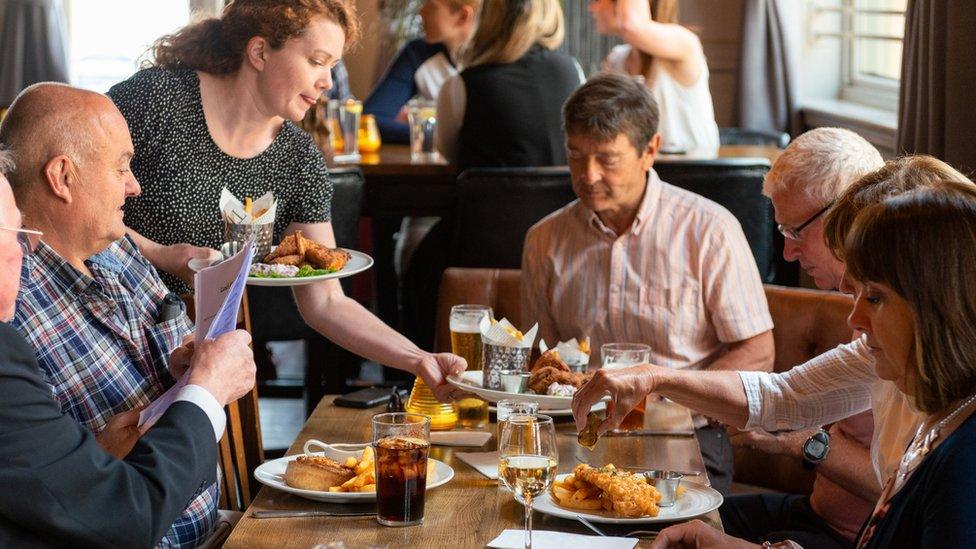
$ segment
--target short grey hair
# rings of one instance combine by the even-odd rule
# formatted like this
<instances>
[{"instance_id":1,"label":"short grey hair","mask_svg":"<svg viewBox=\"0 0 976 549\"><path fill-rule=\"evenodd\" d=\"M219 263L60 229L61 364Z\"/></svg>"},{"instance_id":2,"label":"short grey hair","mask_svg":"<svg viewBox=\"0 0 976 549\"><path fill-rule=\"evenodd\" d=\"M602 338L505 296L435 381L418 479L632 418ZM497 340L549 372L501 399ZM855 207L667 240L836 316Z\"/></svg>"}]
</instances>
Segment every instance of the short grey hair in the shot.
<instances>
[{"instance_id":1,"label":"short grey hair","mask_svg":"<svg viewBox=\"0 0 976 549\"><path fill-rule=\"evenodd\" d=\"M863 176L884 166L884 161L877 149L861 136L849 130L839 128L827 127L811 130L799 136L785 149L766 176L762 193L770 197L782 194L804 195L816 204L827 205L841 195L846 188Z\"/></svg>"},{"instance_id":2,"label":"short grey hair","mask_svg":"<svg viewBox=\"0 0 976 549\"><path fill-rule=\"evenodd\" d=\"M6 177L15 170L15 165L12 153L4 146L0 143L0 176Z\"/></svg>"}]
</instances>

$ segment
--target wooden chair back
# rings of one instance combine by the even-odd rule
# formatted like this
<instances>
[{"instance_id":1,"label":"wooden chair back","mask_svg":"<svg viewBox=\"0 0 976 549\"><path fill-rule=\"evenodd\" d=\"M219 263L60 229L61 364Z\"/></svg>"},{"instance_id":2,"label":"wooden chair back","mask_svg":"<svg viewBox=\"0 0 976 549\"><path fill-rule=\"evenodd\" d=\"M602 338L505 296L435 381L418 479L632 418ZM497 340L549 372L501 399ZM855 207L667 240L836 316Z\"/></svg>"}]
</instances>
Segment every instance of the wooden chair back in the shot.
<instances>
[{"instance_id":1,"label":"wooden chair back","mask_svg":"<svg viewBox=\"0 0 976 549\"><path fill-rule=\"evenodd\" d=\"M265 461L261 433L257 387L240 399L227 405L225 411L227 420L225 432L219 443L218 460L221 470L219 508L235 511L245 511L259 489L259 485L253 476L254 469ZM251 324L247 296L245 291L238 319L238 328L251 332ZM187 305L187 314L194 319L193 297L185 294L183 298Z\"/></svg>"}]
</instances>

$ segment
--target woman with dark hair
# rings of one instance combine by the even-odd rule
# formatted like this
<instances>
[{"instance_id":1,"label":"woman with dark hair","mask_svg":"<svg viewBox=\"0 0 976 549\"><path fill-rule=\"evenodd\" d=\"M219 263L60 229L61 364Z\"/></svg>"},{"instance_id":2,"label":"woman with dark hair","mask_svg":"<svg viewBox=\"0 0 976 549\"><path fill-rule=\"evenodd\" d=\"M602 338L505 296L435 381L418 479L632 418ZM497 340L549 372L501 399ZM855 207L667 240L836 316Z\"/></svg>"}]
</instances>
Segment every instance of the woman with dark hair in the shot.
<instances>
[{"instance_id":1,"label":"woman with dark hair","mask_svg":"<svg viewBox=\"0 0 976 549\"><path fill-rule=\"evenodd\" d=\"M591 0L589 6L598 33L621 37L626 44L614 47L604 62L604 69L642 77L660 107L660 119L659 130L662 136L662 151L718 150L719 134L708 83L709 73L701 42L694 32L678 23L678 0Z\"/></svg>"},{"instance_id":2,"label":"woman with dark hair","mask_svg":"<svg viewBox=\"0 0 976 549\"><path fill-rule=\"evenodd\" d=\"M534 166L565 165L566 155L560 116L562 104L583 81L582 72L574 59L555 50L562 44L564 37L563 13L558 0L509 0L502 2L485 3L480 12L476 29L462 55L463 71L445 83L438 98L437 148L461 171L469 167Z\"/></svg>"},{"instance_id":3,"label":"woman with dark hair","mask_svg":"<svg viewBox=\"0 0 976 549\"><path fill-rule=\"evenodd\" d=\"M223 224L217 202L224 186L239 198L273 192L278 202L273 241L296 231L329 247L336 247L330 216L332 189L324 159L309 135L295 125L331 86L330 70L357 35L356 15L341 0L235 0L226 6L220 18L207 19L158 40L153 50L153 65L112 88L109 93L128 122L136 152L130 167L142 186L142 194L129 200L125 209L125 222L143 254L161 271L173 292L186 293L191 275L186 263L193 257L206 255L223 242ZM294 288L301 316L309 326L358 355L421 376L440 398L447 399L451 391L444 376L465 369L464 361L452 354L433 354L423 351L344 294L336 279Z\"/></svg>"},{"instance_id":4,"label":"woman with dark hair","mask_svg":"<svg viewBox=\"0 0 976 549\"><path fill-rule=\"evenodd\" d=\"M973 415L976 410L976 279L972 276L976 258L976 188L970 182L942 181L901 194L867 207L854 216L849 215L849 200L842 198L826 219L826 234L845 234L841 247L833 250L845 263L856 297L848 324L866 337L879 378L894 385L924 417L895 470L886 476L879 500L856 540L855 547L965 547L976 538L976 516L972 505L976 492L976 420ZM726 536L697 522L663 530L652 547L755 546Z\"/></svg>"}]
</instances>

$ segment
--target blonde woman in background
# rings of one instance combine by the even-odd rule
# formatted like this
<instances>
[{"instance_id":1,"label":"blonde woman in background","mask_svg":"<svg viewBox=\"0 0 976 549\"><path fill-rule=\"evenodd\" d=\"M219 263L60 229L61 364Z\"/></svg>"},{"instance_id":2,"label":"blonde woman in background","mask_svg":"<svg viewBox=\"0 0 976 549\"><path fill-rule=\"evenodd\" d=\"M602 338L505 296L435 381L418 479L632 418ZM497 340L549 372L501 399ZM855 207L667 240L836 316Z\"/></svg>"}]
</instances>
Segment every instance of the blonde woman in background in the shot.
<instances>
[{"instance_id":1,"label":"blonde woman in background","mask_svg":"<svg viewBox=\"0 0 976 549\"><path fill-rule=\"evenodd\" d=\"M663 139L662 152L716 151L719 146L719 133L708 83L709 73L701 42L692 31L678 24L678 0L591 0L589 8L599 34L620 36L627 44L615 47L604 61L604 69L643 77L658 104L660 111L659 130Z\"/></svg>"},{"instance_id":2,"label":"blonde woman in background","mask_svg":"<svg viewBox=\"0 0 976 549\"><path fill-rule=\"evenodd\" d=\"M476 166L549 166L567 164L561 121L561 105L583 81L582 72L574 59L555 50L562 44L564 36L563 15L559 0L508 0L484 5L480 11L477 27L462 57L463 71L445 83L438 99L437 146L441 153L461 170Z\"/></svg>"}]
</instances>

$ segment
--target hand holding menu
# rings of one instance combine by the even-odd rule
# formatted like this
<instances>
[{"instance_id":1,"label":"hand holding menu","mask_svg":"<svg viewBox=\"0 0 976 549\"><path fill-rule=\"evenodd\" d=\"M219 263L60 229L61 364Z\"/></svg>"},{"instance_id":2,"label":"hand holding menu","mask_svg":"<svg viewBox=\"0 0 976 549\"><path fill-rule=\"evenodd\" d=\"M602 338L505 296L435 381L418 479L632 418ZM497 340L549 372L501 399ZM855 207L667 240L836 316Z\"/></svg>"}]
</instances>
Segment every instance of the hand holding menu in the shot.
<instances>
[{"instance_id":1,"label":"hand holding menu","mask_svg":"<svg viewBox=\"0 0 976 549\"><path fill-rule=\"evenodd\" d=\"M195 328L195 340L213 339L236 328L241 301L253 255L253 242L248 242L240 252L225 261L196 273L194 298L196 311ZM144 430L150 428L163 414L175 400L180 389L187 384L189 369L175 384L156 400L147 406L140 414L139 427Z\"/></svg>"}]
</instances>

